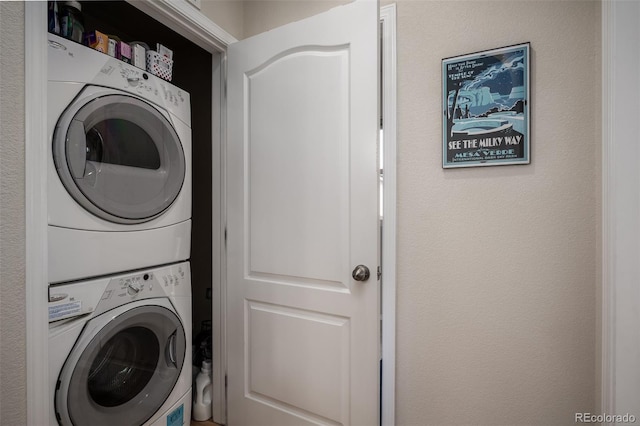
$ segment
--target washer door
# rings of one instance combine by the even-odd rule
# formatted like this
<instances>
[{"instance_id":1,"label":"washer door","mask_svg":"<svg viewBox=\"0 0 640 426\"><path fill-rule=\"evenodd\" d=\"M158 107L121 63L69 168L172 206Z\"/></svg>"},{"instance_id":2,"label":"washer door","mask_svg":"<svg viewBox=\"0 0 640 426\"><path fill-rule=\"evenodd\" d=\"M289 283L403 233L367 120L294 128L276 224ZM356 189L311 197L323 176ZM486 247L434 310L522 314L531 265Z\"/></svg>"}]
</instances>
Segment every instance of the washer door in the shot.
<instances>
[{"instance_id":1,"label":"washer door","mask_svg":"<svg viewBox=\"0 0 640 426\"><path fill-rule=\"evenodd\" d=\"M178 379L185 359L186 346L184 329L178 317L169 309L155 305L141 305L114 316L113 310L103 314L88 322L62 369L56 391L56 413L61 424L86 425L140 425L153 416L167 399Z\"/></svg>"},{"instance_id":2,"label":"washer door","mask_svg":"<svg viewBox=\"0 0 640 426\"><path fill-rule=\"evenodd\" d=\"M88 86L62 114L56 126L53 138L53 152L56 168L63 184L74 199L87 210L99 217L112 222L128 224L148 221L158 216L170 206L179 194L185 177L185 160L181 142L170 121L157 109L149 103L120 91Z\"/></svg>"}]
</instances>

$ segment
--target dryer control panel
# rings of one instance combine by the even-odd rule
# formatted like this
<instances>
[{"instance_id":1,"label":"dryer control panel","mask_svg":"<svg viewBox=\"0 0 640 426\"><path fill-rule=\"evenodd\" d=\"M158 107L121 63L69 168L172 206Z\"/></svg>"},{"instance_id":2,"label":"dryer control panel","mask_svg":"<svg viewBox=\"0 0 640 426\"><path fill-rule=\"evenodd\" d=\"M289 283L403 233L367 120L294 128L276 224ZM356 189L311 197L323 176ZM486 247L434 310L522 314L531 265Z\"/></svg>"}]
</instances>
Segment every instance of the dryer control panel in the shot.
<instances>
[{"instance_id":1,"label":"dryer control panel","mask_svg":"<svg viewBox=\"0 0 640 426\"><path fill-rule=\"evenodd\" d=\"M169 83L141 69L134 67L116 59L110 59L101 67L100 71L90 83L96 85L117 88L140 96L171 112L179 118L190 127L190 97L188 93Z\"/></svg>"},{"instance_id":2,"label":"dryer control panel","mask_svg":"<svg viewBox=\"0 0 640 426\"><path fill-rule=\"evenodd\" d=\"M190 266L189 261L164 267L145 270L87 281L50 286L49 291L49 322L65 319L88 314L97 315L122 305L138 300L162 297L189 297L191 292Z\"/></svg>"},{"instance_id":3,"label":"dryer control panel","mask_svg":"<svg viewBox=\"0 0 640 426\"><path fill-rule=\"evenodd\" d=\"M144 70L123 62L93 49L49 33L48 66L48 80L91 84L124 90L142 97L169 111L190 127L191 126L190 99L189 93L162 79Z\"/></svg>"}]
</instances>

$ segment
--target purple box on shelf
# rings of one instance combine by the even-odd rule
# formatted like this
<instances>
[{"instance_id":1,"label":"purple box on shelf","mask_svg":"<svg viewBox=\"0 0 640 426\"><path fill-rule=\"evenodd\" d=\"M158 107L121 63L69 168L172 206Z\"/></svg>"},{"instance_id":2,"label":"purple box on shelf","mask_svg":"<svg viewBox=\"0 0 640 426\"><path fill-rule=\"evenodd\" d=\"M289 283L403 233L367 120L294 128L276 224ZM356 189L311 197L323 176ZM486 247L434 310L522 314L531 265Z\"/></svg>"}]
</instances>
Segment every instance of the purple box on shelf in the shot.
<instances>
[{"instance_id":1,"label":"purple box on shelf","mask_svg":"<svg viewBox=\"0 0 640 426\"><path fill-rule=\"evenodd\" d=\"M120 41L116 43L116 57L124 62L129 63L131 63L131 48L127 43Z\"/></svg>"}]
</instances>

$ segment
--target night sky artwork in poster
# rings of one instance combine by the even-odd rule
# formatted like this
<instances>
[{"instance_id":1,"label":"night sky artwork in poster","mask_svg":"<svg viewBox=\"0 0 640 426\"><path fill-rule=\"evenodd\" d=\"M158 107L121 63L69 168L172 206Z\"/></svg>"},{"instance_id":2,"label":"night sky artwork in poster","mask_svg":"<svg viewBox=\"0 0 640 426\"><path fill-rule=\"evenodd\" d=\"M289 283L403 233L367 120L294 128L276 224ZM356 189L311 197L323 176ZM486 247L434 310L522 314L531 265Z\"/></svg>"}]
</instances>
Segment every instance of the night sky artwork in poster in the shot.
<instances>
[{"instance_id":1,"label":"night sky artwork in poster","mask_svg":"<svg viewBox=\"0 0 640 426\"><path fill-rule=\"evenodd\" d=\"M529 43L445 59L442 61L443 85L443 168L517 164L528 164L530 160L529 121Z\"/></svg>"}]
</instances>

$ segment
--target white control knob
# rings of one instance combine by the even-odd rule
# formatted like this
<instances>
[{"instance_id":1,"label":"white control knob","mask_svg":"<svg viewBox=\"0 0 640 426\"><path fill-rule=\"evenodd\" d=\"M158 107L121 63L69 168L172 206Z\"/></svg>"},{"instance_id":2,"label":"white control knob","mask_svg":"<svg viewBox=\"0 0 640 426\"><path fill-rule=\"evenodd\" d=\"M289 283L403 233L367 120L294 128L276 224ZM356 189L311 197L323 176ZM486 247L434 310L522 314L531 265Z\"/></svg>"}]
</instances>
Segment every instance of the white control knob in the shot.
<instances>
[{"instance_id":1,"label":"white control knob","mask_svg":"<svg viewBox=\"0 0 640 426\"><path fill-rule=\"evenodd\" d=\"M130 295L134 296L138 294L141 290L141 288L140 284L136 283L130 283L129 285L128 283L128 288L127 290L129 294Z\"/></svg>"}]
</instances>

